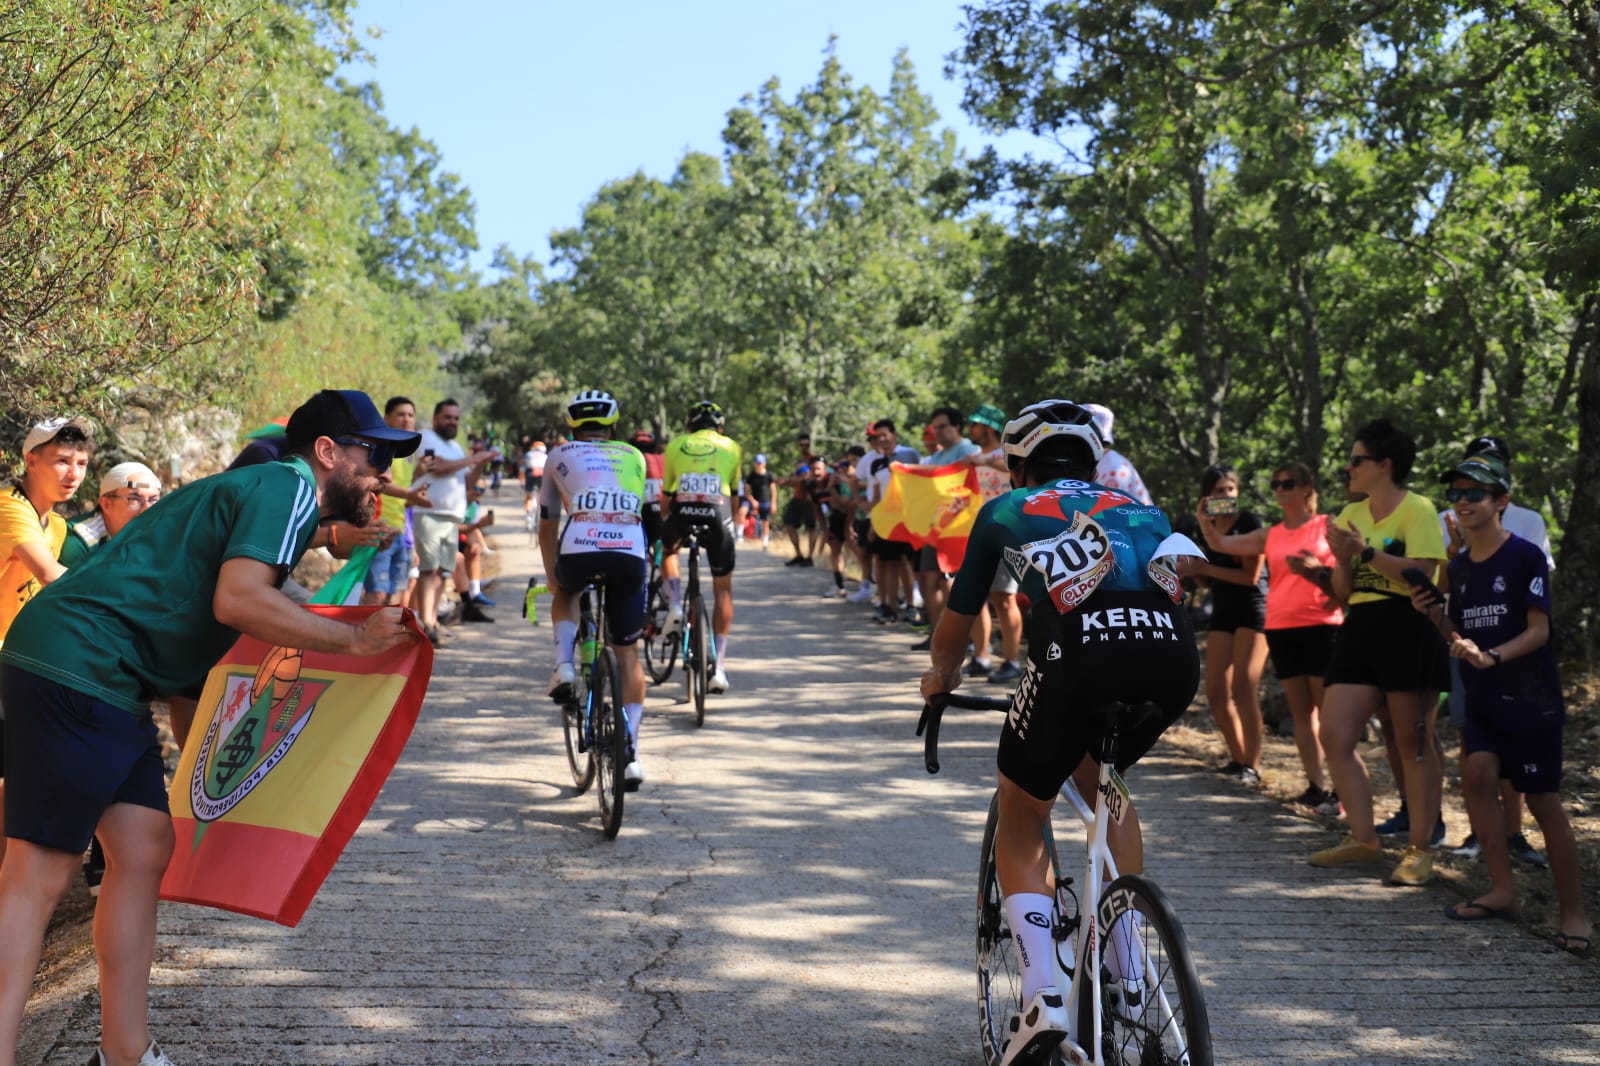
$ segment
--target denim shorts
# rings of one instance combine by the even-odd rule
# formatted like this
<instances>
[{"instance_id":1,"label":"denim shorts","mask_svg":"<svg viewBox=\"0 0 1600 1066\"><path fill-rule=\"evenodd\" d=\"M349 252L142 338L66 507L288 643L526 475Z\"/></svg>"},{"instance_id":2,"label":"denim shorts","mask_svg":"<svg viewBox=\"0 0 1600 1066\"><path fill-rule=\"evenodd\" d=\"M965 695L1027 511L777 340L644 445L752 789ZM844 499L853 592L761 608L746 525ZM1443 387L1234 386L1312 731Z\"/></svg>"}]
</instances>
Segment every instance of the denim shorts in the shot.
<instances>
[{"instance_id":1,"label":"denim shorts","mask_svg":"<svg viewBox=\"0 0 1600 1066\"><path fill-rule=\"evenodd\" d=\"M4 722L6 767L5 836L61 851L81 853L88 845L104 812L115 803L127 803L169 813L161 747L150 711L137 715L9 664L0 664L0 697L10 709Z\"/></svg>"},{"instance_id":2,"label":"denim shorts","mask_svg":"<svg viewBox=\"0 0 1600 1066\"><path fill-rule=\"evenodd\" d=\"M411 552L403 536L396 535L389 547L379 551L372 557L364 581L365 592L389 595L404 592L407 585Z\"/></svg>"}]
</instances>

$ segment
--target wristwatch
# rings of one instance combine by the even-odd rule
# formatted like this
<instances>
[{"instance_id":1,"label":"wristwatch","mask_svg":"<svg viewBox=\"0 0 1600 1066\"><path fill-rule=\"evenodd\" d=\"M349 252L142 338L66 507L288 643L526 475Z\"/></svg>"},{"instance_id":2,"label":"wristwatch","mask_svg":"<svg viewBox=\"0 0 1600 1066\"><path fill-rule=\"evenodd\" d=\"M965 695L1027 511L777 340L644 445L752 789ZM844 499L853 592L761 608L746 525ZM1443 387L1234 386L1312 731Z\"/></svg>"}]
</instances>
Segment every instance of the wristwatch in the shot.
<instances>
[{"instance_id":1,"label":"wristwatch","mask_svg":"<svg viewBox=\"0 0 1600 1066\"><path fill-rule=\"evenodd\" d=\"M1485 652L1492 659L1492 665L1497 667L1501 665L1502 661L1502 656L1499 648L1490 648Z\"/></svg>"},{"instance_id":2,"label":"wristwatch","mask_svg":"<svg viewBox=\"0 0 1600 1066\"><path fill-rule=\"evenodd\" d=\"M1369 565L1376 553L1375 547L1368 545L1359 553L1358 557L1361 563Z\"/></svg>"}]
</instances>

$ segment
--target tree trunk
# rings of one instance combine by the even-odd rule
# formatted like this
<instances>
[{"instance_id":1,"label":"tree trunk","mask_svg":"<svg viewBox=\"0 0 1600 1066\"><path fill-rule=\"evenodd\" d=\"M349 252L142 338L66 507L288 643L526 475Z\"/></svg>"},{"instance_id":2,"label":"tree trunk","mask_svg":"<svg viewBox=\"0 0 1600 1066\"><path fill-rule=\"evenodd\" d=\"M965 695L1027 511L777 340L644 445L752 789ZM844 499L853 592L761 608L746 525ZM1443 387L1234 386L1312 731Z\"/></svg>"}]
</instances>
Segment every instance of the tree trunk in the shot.
<instances>
[{"instance_id":1,"label":"tree trunk","mask_svg":"<svg viewBox=\"0 0 1600 1066\"><path fill-rule=\"evenodd\" d=\"M1593 668L1600 659L1600 547L1600 344L1590 344L1585 351L1578 389L1579 438L1572 499L1559 560L1555 608L1555 627L1558 653L1565 660Z\"/></svg>"}]
</instances>

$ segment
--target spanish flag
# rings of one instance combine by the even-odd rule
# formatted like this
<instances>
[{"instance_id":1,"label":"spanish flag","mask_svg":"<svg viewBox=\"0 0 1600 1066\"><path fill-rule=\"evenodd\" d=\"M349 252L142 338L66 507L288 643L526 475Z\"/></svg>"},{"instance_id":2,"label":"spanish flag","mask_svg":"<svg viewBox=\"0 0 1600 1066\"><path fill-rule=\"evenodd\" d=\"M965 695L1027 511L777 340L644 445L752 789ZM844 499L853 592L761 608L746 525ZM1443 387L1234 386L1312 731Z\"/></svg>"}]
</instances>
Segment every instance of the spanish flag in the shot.
<instances>
[{"instance_id":1,"label":"spanish flag","mask_svg":"<svg viewBox=\"0 0 1600 1066\"><path fill-rule=\"evenodd\" d=\"M976 516L984 501L976 468L966 463L954 463L936 467L897 463L891 464L891 477L883 497L872 511L872 527L877 535L886 539L909 542L918 547L932 545L938 554L940 568L947 574L959 569Z\"/></svg>"},{"instance_id":2,"label":"spanish flag","mask_svg":"<svg viewBox=\"0 0 1600 1066\"><path fill-rule=\"evenodd\" d=\"M422 638L375 657L355 657L270 646L245 635L209 673L169 798L178 842L161 886L162 899L206 905L296 925L372 804L410 736L431 678L433 648ZM308 606L319 615L355 625L379 608Z\"/></svg>"}]
</instances>

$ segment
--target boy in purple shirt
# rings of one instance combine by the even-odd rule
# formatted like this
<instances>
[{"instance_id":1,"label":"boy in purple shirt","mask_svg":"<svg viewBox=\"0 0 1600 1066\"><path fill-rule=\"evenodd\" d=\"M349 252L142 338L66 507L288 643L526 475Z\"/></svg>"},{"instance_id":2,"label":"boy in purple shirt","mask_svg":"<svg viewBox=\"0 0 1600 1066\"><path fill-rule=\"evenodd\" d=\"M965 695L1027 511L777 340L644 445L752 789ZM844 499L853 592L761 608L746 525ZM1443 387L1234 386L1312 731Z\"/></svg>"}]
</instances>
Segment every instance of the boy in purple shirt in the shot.
<instances>
[{"instance_id":1,"label":"boy in purple shirt","mask_svg":"<svg viewBox=\"0 0 1600 1066\"><path fill-rule=\"evenodd\" d=\"M1581 957L1590 954L1592 929L1583 910L1576 843L1559 794L1564 706L1555 659L1550 646L1549 569L1542 549L1505 530L1500 517L1509 500L1509 476L1498 458L1478 454L1446 471L1447 494L1466 547L1448 564L1448 607L1442 611L1427 587L1413 590L1413 604L1435 619L1450 644L1450 656L1461 660L1466 702L1462 780L1469 815L1492 879L1489 893L1447 908L1447 917L1465 922L1516 916L1516 898L1507 843L1508 829L1498 796L1501 777L1522 792L1544 835L1557 891L1560 916L1556 945Z\"/></svg>"}]
</instances>

